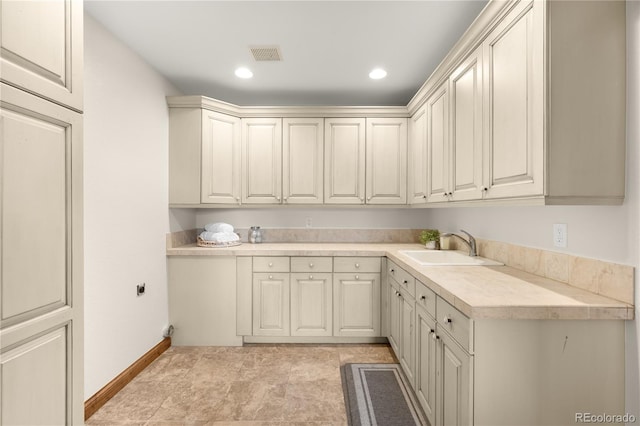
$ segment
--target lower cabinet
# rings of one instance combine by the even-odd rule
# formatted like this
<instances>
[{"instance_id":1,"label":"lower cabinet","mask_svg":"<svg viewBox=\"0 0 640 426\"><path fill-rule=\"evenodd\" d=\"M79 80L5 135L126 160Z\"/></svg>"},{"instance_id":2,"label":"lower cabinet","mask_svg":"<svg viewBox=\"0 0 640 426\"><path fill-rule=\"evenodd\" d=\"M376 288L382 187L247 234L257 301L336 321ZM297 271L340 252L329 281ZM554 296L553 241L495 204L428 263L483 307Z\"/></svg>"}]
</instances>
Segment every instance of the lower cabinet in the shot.
<instances>
[{"instance_id":1,"label":"lower cabinet","mask_svg":"<svg viewBox=\"0 0 640 426\"><path fill-rule=\"evenodd\" d=\"M238 294L242 294L237 311L241 315L246 315L247 309L243 307L249 305L252 318L251 327L240 327L238 334L247 336L268 337L311 337L315 338L330 337L380 337L380 271L381 259L377 257L262 257L252 257L251 270L238 271ZM238 317L238 324L245 320Z\"/></svg>"},{"instance_id":2,"label":"lower cabinet","mask_svg":"<svg viewBox=\"0 0 640 426\"><path fill-rule=\"evenodd\" d=\"M311 274L303 273L292 273L290 285L291 293L291 336L332 336L333 331L332 324L332 273L326 273Z\"/></svg>"},{"instance_id":3,"label":"lower cabinet","mask_svg":"<svg viewBox=\"0 0 640 426\"><path fill-rule=\"evenodd\" d=\"M473 425L472 408L472 395L471 380L473 357L458 345L455 340L446 333L439 331L439 325L437 325L436 336L436 378L436 420L435 425Z\"/></svg>"},{"instance_id":4,"label":"lower cabinet","mask_svg":"<svg viewBox=\"0 0 640 426\"><path fill-rule=\"evenodd\" d=\"M257 336L290 336L290 277L288 273L253 273L253 334Z\"/></svg>"},{"instance_id":5,"label":"lower cabinet","mask_svg":"<svg viewBox=\"0 0 640 426\"><path fill-rule=\"evenodd\" d=\"M333 275L334 297L334 336L359 336L374 337L380 335L380 273L338 273Z\"/></svg>"},{"instance_id":6,"label":"lower cabinet","mask_svg":"<svg viewBox=\"0 0 640 426\"><path fill-rule=\"evenodd\" d=\"M435 425L436 401L436 367L437 345L435 319L424 309L418 306L416 310L416 356L415 383L414 387L416 395L431 425Z\"/></svg>"}]
</instances>

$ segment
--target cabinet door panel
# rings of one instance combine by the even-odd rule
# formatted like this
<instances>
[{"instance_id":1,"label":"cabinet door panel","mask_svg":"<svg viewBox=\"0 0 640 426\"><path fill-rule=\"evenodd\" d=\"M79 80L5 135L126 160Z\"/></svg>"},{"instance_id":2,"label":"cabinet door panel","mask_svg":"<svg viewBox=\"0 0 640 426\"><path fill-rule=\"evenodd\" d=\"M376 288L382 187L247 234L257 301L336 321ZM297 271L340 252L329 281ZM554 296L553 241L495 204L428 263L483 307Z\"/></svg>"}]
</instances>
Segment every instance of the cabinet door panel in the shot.
<instances>
[{"instance_id":1,"label":"cabinet door panel","mask_svg":"<svg viewBox=\"0 0 640 426\"><path fill-rule=\"evenodd\" d=\"M272 274L264 273L259 273L253 275L253 336L290 336L289 323L290 303L289 274L283 273L276 273Z\"/></svg>"},{"instance_id":2,"label":"cabinet door panel","mask_svg":"<svg viewBox=\"0 0 640 426\"><path fill-rule=\"evenodd\" d=\"M392 280L389 279L389 309L389 334L388 339L391 346L395 353L397 358L400 358L401 354L401 348L399 344L401 336L400 335L400 324L401 298L400 300L398 289L391 284Z\"/></svg>"},{"instance_id":3,"label":"cabinet door panel","mask_svg":"<svg viewBox=\"0 0 640 426\"><path fill-rule=\"evenodd\" d=\"M414 348L415 343L414 336L415 306L414 300L403 296L401 299L401 316L400 320L401 328L401 335L400 339L401 349L401 355L400 362L410 383L414 384L415 380L414 374L415 360L414 362L415 354Z\"/></svg>"},{"instance_id":4,"label":"cabinet door panel","mask_svg":"<svg viewBox=\"0 0 640 426\"><path fill-rule=\"evenodd\" d=\"M366 184L367 204L406 204L407 154L407 120L403 118L373 118L367 119L366 152L367 159L366 166Z\"/></svg>"},{"instance_id":5,"label":"cabinet door panel","mask_svg":"<svg viewBox=\"0 0 640 426\"><path fill-rule=\"evenodd\" d=\"M65 0L53 1L3 1L0 10L0 72L1 80L77 110L82 110L83 104L82 80L83 58L83 5L81 1Z\"/></svg>"},{"instance_id":6,"label":"cabinet door panel","mask_svg":"<svg viewBox=\"0 0 640 426\"><path fill-rule=\"evenodd\" d=\"M487 171L487 198L543 194L542 179L542 104L541 99L543 88L541 74L533 68L536 63L537 49L534 39L534 12L532 3L523 2L489 34L483 45L485 70L484 75L487 94L485 98L487 122L485 126L487 133L485 138L488 144L487 156L485 160Z\"/></svg>"},{"instance_id":7,"label":"cabinet door panel","mask_svg":"<svg viewBox=\"0 0 640 426\"><path fill-rule=\"evenodd\" d=\"M451 182L452 200L480 199L482 195L482 161L483 157L482 128L482 49L478 48L451 76L451 117L453 121L450 140L452 165Z\"/></svg>"},{"instance_id":8,"label":"cabinet door panel","mask_svg":"<svg viewBox=\"0 0 640 426\"><path fill-rule=\"evenodd\" d=\"M428 134L427 132L428 165L427 169L428 177L427 198L428 202L439 202L448 201L447 193L449 184L448 180L449 172L448 132L449 114L449 106L447 86L445 82L442 87L435 92L427 101Z\"/></svg>"},{"instance_id":9,"label":"cabinet door panel","mask_svg":"<svg viewBox=\"0 0 640 426\"><path fill-rule=\"evenodd\" d=\"M291 204L321 204L323 200L323 157L324 153L323 146L324 136L323 119L284 119L283 124L284 129L283 142L283 202Z\"/></svg>"},{"instance_id":10,"label":"cabinet door panel","mask_svg":"<svg viewBox=\"0 0 640 426\"><path fill-rule=\"evenodd\" d=\"M240 199L241 166L240 119L226 115L204 110L202 120L202 164L201 203L239 204Z\"/></svg>"},{"instance_id":11,"label":"cabinet door panel","mask_svg":"<svg viewBox=\"0 0 640 426\"><path fill-rule=\"evenodd\" d=\"M380 324L380 274L367 273L363 274L346 274L334 274L333 280L334 290L334 336L379 336Z\"/></svg>"},{"instance_id":12,"label":"cabinet door panel","mask_svg":"<svg viewBox=\"0 0 640 426\"><path fill-rule=\"evenodd\" d=\"M363 204L365 193L365 119L325 119L325 172L324 176L325 204Z\"/></svg>"},{"instance_id":13,"label":"cabinet door panel","mask_svg":"<svg viewBox=\"0 0 640 426\"><path fill-rule=\"evenodd\" d=\"M412 204L426 203L427 193L427 114L426 107L423 107L414 114L410 121L409 134L408 179L408 201Z\"/></svg>"},{"instance_id":14,"label":"cabinet door panel","mask_svg":"<svg viewBox=\"0 0 640 426\"><path fill-rule=\"evenodd\" d=\"M67 368L67 327L63 327L46 334L32 341L23 344L3 354L0 362L1 372L0 376L2 393L0 423L7 425L56 425L73 424L67 412L67 400L71 398L69 391L72 378L71 373Z\"/></svg>"},{"instance_id":15,"label":"cabinet door panel","mask_svg":"<svg viewBox=\"0 0 640 426\"><path fill-rule=\"evenodd\" d=\"M2 174L3 187L2 198L2 323L21 314L31 316L36 315L39 310L53 310L65 304L70 265L68 241L72 231L68 228L71 218L70 203L71 175L72 126L59 123L56 119L33 116L29 114L3 109L0 114L4 122L3 135ZM39 226L46 227L46 235L37 236Z\"/></svg>"},{"instance_id":16,"label":"cabinet door panel","mask_svg":"<svg viewBox=\"0 0 640 426\"><path fill-rule=\"evenodd\" d=\"M331 336L333 331L332 326L332 277L330 273L312 274L305 274L300 273L291 275L291 336Z\"/></svg>"},{"instance_id":17,"label":"cabinet door panel","mask_svg":"<svg viewBox=\"0 0 640 426\"><path fill-rule=\"evenodd\" d=\"M255 119L242 119L242 165L244 181L243 187L242 202L259 204L272 203L279 204L281 200L282 174L282 128L281 119L257 118Z\"/></svg>"},{"instance_id":18,"label":"cabinet door panel","mask_svg":"<svg viewBox=\"0 0 640 426\"><path fill-rule=\"evenodd\" d=\"M422 309L417 309L416 322L416 350L415 389L417 397L421 404L430 423L435 425L436 401L436 362L437 344L434 338L435 334L435 320Z\"/></svg>"},{"instance_id":19,"label":"cabinet door panel","mask_svg":"<svg viewBox=\"0 0 640 426\"><path fill-rule=\"evenodd\" d=\"M465 426L473 424L472 414L471 362L472 357L461 348L444 332L438 331L441 346L438 352L438 366L440 370L438 376L438 408L436 415L438 425L444 425Z\"/></svg>"}]
</instances>

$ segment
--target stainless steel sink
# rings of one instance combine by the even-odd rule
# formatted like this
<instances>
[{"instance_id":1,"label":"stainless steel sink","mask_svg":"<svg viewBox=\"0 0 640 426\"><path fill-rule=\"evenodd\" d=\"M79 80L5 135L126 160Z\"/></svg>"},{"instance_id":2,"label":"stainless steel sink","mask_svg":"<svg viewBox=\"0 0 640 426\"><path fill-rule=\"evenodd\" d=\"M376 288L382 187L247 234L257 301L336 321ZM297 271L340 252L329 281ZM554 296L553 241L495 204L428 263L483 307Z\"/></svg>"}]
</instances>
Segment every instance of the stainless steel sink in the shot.
<instances>
[{"instance_id":1,"label":"stainless steel sink","mask_svg":"<svg viewBox=\"0 0 640 426\"><path fill-rule=\"evenodd\" d=\"M399 253L406 256L424 266L435 266L439 265L446 266L496 266L503 265L503 263L488 259L476 256L474 257L469 256L462 251L442 250L400 250Z\"/></svg>"}]
</instances>

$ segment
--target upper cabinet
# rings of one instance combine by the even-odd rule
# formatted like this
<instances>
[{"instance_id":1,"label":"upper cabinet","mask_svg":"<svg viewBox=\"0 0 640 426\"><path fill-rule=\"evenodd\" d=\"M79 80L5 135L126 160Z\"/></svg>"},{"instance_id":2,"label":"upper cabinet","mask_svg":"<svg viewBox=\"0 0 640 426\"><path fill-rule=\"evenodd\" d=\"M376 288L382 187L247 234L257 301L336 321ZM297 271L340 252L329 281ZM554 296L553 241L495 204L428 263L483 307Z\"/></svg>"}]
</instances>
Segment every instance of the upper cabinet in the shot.
<instances>
[{"instance_id":1,"label":"upper cabinet","mask_svg":"<svg viewBox=\"0 0 640 426\"><path fill-rule=\"evenodd\" d=\"M521 2L501 21L487 37L482 46L485 64L485 139L487 147L485 154L485 180L488 198L499 198L538 195L544 195L543 181L543 68L542 53L543 43L541 23L542 8L532 2Z\"/></svg>"},{"instance_id":2,"label":"upper cabinet","mask_svg":"<svg viewBox=\"0 0 640 426\"><path fill-rule=\"evenodd\" d=\"M427 117L427 201L433 203L493 201L534 204L621 204L624 198L625 168L625 2L568 2L516 0L505 2L490 2L481 14L408 106L416 132L412 132L412 152L419 152L417 134L424 113ZM410 203L421 203L413 182L421 182L412 159Z\"/></svg>"},{"instance_id":3,"label":"upper cabinet","mask_svg":"<svg viewBox=\"0 0 640 426\"><path fill-rule=\"evenodd\" d=\"M71 0L53 0L49 1L3 1L0 10L0 81L81 112L83 108L83 82L82 78L83 60L83 5L81 1Z\"/></svg>"},{"instance_id":4,"label":"upper cabinet","mask_svg":"<svg viewBox=\"0 0 640 426\"><path fill-rule=\"evenodd\" d=\"M202 129L201 202L205 204L211 203L230 204L239 204L241 191L241 166L240 119L227 115L205 110L202 114Z\"/></svg>"},{"instance_id":5,"label":"upper cabinet","mask_svg":"<svg viewBox=\"0 0 640 426\"><path fill-rule=\"evenodd\" d=\"M325 172L324 176L325 204L364 204L365 196L365 160L366 134L364 118L326 118L325 123Z\"/></svg>"},{"instance_id":6,"label":"upper cabinet","mask_svg":"<svg viewBox=\"0 0 640 426\"><path fill-rule=\"evenodd\" d=\"M242 202L253 204L280 203L282 198L282 118L252 118L250 119L242 119L242 173L244 177L242 192Z\"/></svg>"},{"instance_id":7,"label":"upper cabinet","mask_svg":"<svg viewBox=\"0 0 640 426\"><path fill-rule=\"evenodd\" d=\"M210 146L222 152L207 151L201 110L207 110L242 119L241 203L279 204L412 205L433 206L487 204L622 204L625 191L626 101L626 29L625 2L614 1L570 1L510 0L490 2L406 107L239 107L199 96L170 97L170 203L174 206L230 205L236 200L232 146L236 131L221 118L213 129L230 139L227 145Z\"/></svg>"},{"instance_id":8,"label":"upper cabinet","mask_svg":"<svg viewBox=\"0 0 640 426\"><path fill-rule=\"evenodd\" d=\"M283 158L282 163L283 185L283 202L287 204L323 204L323 182L324 152L323 148L324 136L324 122L322 118L284 118L283 123Z\"/></svg>"},{"instance_id":9,"label":"upper cabinet","mask_svg":"<svg viewBox=\"0 0 640 426\"><path fill-rule=\"evenodd\" d=\"M366 123L367 127L366 134L366 203L371 204L406 204L407 182L407 118L367 118Z\"/></svg>"}]
</instances>

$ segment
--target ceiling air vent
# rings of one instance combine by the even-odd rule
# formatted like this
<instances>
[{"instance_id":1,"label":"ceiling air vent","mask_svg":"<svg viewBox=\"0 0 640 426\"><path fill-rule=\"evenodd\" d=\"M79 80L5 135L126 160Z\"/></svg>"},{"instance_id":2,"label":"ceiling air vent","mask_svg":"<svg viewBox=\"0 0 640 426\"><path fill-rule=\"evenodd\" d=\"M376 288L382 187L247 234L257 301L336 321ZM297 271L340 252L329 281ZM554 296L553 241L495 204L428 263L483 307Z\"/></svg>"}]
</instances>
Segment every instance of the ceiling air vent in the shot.
<instances>
[{"instance_id":1,"label":"ceiling air vent","mask_svg":"<svg viewBox=\"0 0 640 426\"><path fill-rule=\"evenodd\" d=\"M256 62L257 61L282 61L282 55L279 46L250 46L249 48Z\"/></svg>"}]
</instances>

